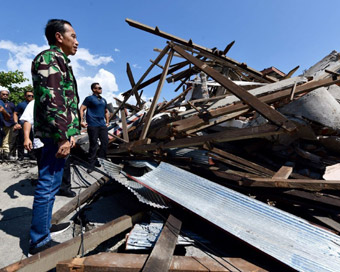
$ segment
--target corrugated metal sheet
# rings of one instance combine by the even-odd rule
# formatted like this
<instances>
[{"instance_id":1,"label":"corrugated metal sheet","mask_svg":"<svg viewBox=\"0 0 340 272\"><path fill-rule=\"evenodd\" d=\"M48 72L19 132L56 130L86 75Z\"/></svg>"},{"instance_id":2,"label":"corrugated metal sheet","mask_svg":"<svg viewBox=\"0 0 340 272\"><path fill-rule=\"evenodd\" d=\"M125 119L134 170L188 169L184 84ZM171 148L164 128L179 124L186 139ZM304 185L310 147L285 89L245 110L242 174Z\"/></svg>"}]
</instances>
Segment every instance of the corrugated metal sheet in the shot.
<instances>
[{"instance_id":1,"label":"corrugated metal sheet","mask_svg":"<svg viewBox=\"0 0 340 272\"><path fill-rule=\"evenodd\" d=\"M112 163L112 162L99 158L98 159L101 165L103 165L105 172L112 178L116 180L127 188L137 197L139 201L145 204L152 206L152 207L164 209L169 207L169 204L158 194L153 192L147 188L137 182L130 179L125 176L121 166ZM134 167L146 167L150 169L156 168L151 164L144 162L135 162Z\"/></svg>"},{"instance_id":2,"label":"corrugated metal sheet","mask_svg":"<svg viewBox=\"0 0 340 272\"><path fill-rule=\"evenodd\" d=\"M327 271L340 272L340 237L310 224L305 220L234 191L227 188L166 163L161 163L157 168L140 177L136 177L140 182L216 225L228 232L293 268L299 271L314 271L318 272Z\"/></svg>"}]
</instances>

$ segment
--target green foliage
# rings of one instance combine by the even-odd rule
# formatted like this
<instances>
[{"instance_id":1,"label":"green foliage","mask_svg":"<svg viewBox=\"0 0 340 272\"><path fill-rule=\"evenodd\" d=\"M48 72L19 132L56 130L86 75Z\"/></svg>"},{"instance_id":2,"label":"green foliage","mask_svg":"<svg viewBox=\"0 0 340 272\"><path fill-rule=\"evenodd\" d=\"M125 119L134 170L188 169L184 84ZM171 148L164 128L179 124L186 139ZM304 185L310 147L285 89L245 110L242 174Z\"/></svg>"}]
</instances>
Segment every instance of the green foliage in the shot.
<instances>
[{"instance_id":1,"label":"green foliage","mask_svg":"<svg viewBox=\"0 0 340 272\"><path fill-rule=\"evenodd\" d=\"M30 84L24 87L19 87L14 85L19 84L20 84L29 80L28 79L24 77L24 73L17 70L13 72L11 71L7 72L1 71L0 74L0 86L6 87L10 91L10 95L9 100L13 102L15 104L17 104L24 100L24 92L27 90L32 91L33 89L31 85Z\"/></svg>"}]
</instances>

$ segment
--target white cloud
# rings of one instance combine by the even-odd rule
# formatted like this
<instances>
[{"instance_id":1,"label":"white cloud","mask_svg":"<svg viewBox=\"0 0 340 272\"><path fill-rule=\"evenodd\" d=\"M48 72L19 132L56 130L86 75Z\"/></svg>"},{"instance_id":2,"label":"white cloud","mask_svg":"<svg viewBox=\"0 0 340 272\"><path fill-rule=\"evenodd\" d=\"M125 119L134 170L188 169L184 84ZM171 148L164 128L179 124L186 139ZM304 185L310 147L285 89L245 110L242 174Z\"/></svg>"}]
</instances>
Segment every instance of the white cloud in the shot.
<instances>
[{"instance_id":1,"label":"white cloud","mask_svg":"<svg viewBox=\"0 0 340 272\"><path fill-rule=\"evenodd\" d=\"M137 64L132 64L132 67L136 69L141 69L142 67Z\"/></svg>"},{"instance_id":2,"label":"white cloud","mask_svg":"<svg viewBox=\"0 0 340 272\"><path fill-rule=\"evenodd\" d=\"M105 65L115 60L110 56L100 56L91 54L88 49L82 48L78 48L78 53L74 56L70 56L72 66L77 80L80 99L80 104L87 95L91 94L90 85L94 82L99 82L103 88L103 95L109 102L113 102L113 93L118 91L115 75L108 71L102 68L94 72L95 75L84 76L84 71L88 72L87 66L97 67L101 65ZM31 82L31 64L34 57L39 53L49 47L47 43L43 46L39 46L35 44L29 44L25 43L20 45L16 44L11 41L0 40L0 49L7 50L9 53L8 58L6 63L8 72L18 70L23 72L26 78ZM27 85L27 82L26 82L21 85ZM2 66L1 70L5 70Z\"/></svg>"},{"instance_id":3,"label":"white cloud","mask_svg":"<svg viewBox=\"0 0 340 272\"><path fill-rule=\"evenodd\" d=\"M80 72L81 70L85 70L83 65L80 64L80 61L84 61L86 65L93 66L98 66L107 64L111 62L115 62L111 56L105 57L91 54L88 49L82 48L78 48L76 55L70 57L75 74L76 73Z\"/></svg>"},{"instance_id":4,"label":"white cloud","mask_svg":"<svg viewBox=\"0 0 340 272\"><path fill-rule=\"evenodd\" d=\"M0 49L8 50L9 56L7 62L7 69L13 71L18 70L23 72L26 78L31 79L31 64L34 57L40 52L48 47L48 45L39 46L35 44L28 44L26 43L22 45L18 45L10 41L0 40Z\"/></svg>"},{"instance_id":5,"label":"white cloud","mask_svg":"<svg viewBox=\"0 0 340 272\"><path fill-rule=\"evenodd\" d=\"M112 102L114 101L113 96L115 95L114 93L118 91L118 86L116 82L116 78L115 75L108 71L104 69L100 69L96 75L92 77L83 77L77 78L78 90L80 98L80 104L82 103L86 96L91 95L92 93L90 86L92 83L97 82L102 86L103 90L103 97L105 97L108 103Z\"/></svg>"},{"instance_id":6,"label":"white cloud","mask_svg":"<svg viewBox=\"0 0 340 272\"><path fill-rule=\"evenodd\" d=\"M120 51L117 47L116 49L115 47L114 52L120 52Z\"/></svg>"}]
</instances>

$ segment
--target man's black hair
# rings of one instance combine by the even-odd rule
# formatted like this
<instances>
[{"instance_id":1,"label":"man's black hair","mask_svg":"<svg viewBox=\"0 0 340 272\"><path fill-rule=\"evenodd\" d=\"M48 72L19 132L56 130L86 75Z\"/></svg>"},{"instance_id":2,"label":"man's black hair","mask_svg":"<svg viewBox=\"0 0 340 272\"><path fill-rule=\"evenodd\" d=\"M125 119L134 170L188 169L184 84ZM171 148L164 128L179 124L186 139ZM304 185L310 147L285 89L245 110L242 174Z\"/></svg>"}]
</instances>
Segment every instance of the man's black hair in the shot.
<instances>
[{"instance_id":1,"label":"man's black hair","mask_svg":"<svg viewBox=\"0 0 340 272\"><path fill-rule=\"evenodd\" d=\"M93 83L92 82L91 87L92 92L93 90L96 86L97 85L99 85L99 83L95 83L97 82Z\"/></svg>"},{"instance_id":2,"label":"man's black hair","mask_svg":"<svg viewBox=\"0 0 340 272\"><path fill-rule=\"evenodd\" d=\"M64 25L67 24L71 26L72 26L71 23L65 20L59 19L50 19L47 24L45 28L45 35L48 41L49 45L55 45L56 43L56 39L55 34L58 32L62 34L66 33L65 32L65 28Z\"/></svg>"},{"instance_id":3,"label":"man's black hair","mask_svg":"<svg viewBox=\"0 0 340 272\"><path fill-rule=\"evenodd\" d=\"M25 97L28 92L34 93L33 92L33 90L26 90L24 91L24 95Z\"/></svg>"}]
</instances>

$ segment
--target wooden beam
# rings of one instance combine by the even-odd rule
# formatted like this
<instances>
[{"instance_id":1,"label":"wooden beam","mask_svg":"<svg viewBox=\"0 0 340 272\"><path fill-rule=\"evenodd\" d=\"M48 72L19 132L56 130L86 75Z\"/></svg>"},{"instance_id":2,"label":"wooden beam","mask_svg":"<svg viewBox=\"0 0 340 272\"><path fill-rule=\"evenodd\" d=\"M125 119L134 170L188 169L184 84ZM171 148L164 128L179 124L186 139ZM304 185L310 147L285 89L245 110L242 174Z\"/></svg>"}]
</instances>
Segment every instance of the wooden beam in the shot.
<instances>
[{"instance_id":1,"label":"wooden beam","mask_svg":"<svg viewBox=\"0 0 340 272\"><path fill-rule=\"evenodd\" d=\"M234 44L235 42L235 40L233 41L227 45L223 52L223 55L226 55Z\"/></svg>"},{"instance_id":2,"label":"wooden beam","mask_svg":"<svg viewBox=\"0 0 340 272\"><path fill-rule=\"evenodd\" d=\"M271 178L252 178L250 179L244 179L239 181L239 185L243 186L256 187L261 187L284 188L298 188L310 191L333 190L340 190L340 180L333 181L327 180L323 180L301 179L293 179Z\"/></svg>"},{"instance_id":3,"label":"wooden beam","mask_svg":"<svg viewBox=\"0 0 340 272\"><path fill-rule=\"evenodd\" d=\"M291 102L294 98L295 93L297 84L296 82L292 88L292 90L290 94L290 100Z\"/></svg>"},{"instance_id":4,"label":"wooden beam","mask_svg":"<svg viewBox=\"0 0 340 272\"><path fill-rule=\"evenodd\" d=\"M192 87L191 86L185 90L180 94L168 102L156 111L159 112L160 112L167 109L168 107L169 106L179 99L186 95ZM180 85L182 86L183 85L183 81Z\"/></svg>"},{"instance_id":5,"label":"wooden beam","mask_svg":"<svg viewBox=\"0 0 340 272\"><path fill-rule=\"evenodd\" d=\"M127 125L126 118L125 109L122 109L120 110L122 123L123 133L123 137L125 141L126 142L128 143L129 141L129 139Z\"/></svg>"},{"instance_id":6,"label":"wooden beam","mask_svg":"<svg viewBox=\"0 0 340 272\"><path fill-rule=\"evenodd\" d=\"M96 247L103 242L113 237L118 234L123 232L132 227L134 224L142 219L143 213L140 212L132 216L125 215L110 222L97 228L87 232L85 232L83 236L78 236L61 244L54 246L32 256L12 264L2 269L3 272L22 271L32 272L43 271L48 271L51 269L55 268L58 262L72 258L78 255L81 244L83 244L84 250L87 251Z\"/></svg>"},{"instance_id":7,"label":"wooden beam","mask_svg":"<svg viewBox=\"0 0 340 272\"><path fill-rule=\"evenodd\" d=\"M137 153L140 152L153 151L159 149L164 149L184 147L200 146L208 142L224 142L240 140L255 138L260 138L265 136L274 135L285 133L285 130L281 128L277 128L276 126L267 124L262 126L241 129L229 130L228 129L224 131L202 136L198 136L194 137L174 140L166 143L162 142L158 143L150 143L152 144L134 146L134 142L127 144L120 145L118 149L109 149L107 152L108 155L113 154L117 154L124 153L132 151Z\"/></svg>"},{"instance_id":8,"label":"wooden beam","mask_svg":"<svg viewBox=\"0 0 340 272\"><path fill-rule=\"evenodd\" d=\"M209 119L216 118L223 115L234 112L244 110L250 107L241 102L237 103L209 111L209 114L199 116L195 115L184 120L176 121L172 123L172 127L174 131L178 133L199 127L201 125L205 124L207 118ZM332 78L329 78L320 80L308 82L304 84L300 85L296 87L295 94L301 94L299 93L309 92L317 88L321 87L325 87L329 86L333 84L340 84L340 79L333 80ZM260 96L259 100L265 103L272 103L281 100L285 98L289 98L291 94L291 88L287 88L287 89L261 97Z\"/></svg>"},{"instance_id":9,"label":"wooden beam","mask_svg":"<svg viewBox=\"0 0 340 272\"><path fill-rule=\"evenodd\" d=\"M51 222L51 224L57 224L59 223L71 213L84 203L90 198L105 184L111 179L109 178L104 176L102 177L92 184L85 190L80 193L79 197L76 197L71 200L65 205L53 214Z\"/></svg>"},{"instance_id":10,"label":"wooden beam","mask_svg":"<svg viewBox=\"0 0 340 272\"><path fill-rule=\"evenodd\" d=\"M148 256L144 254L120 253L110 253L104 252L98 254L82 258L76 258L59 262L57 266L57 272L62 272L89 271L93 272L114 271L140 272ZM173 256L169 270L171 272L190 272L194 271L199 272L225 272L244 271L265 272L266 270L256 265L241 258L231 257L205 257L183 256Z\"/></svg>"},{"instance_id":11,"label":"wooden beam","mask_svg":"<svg viewBox=\"0 0 340 272\"><path fill-rule=\"evenodd\" d=\"M286 166L282 166L273 176L272 179L288 179L291 174L293 170L293 168L291 167Z\"/></svg>"},{"instance_id":12,"label":"wooden beam","mask_svg":"<svg viewBox=\"0 0 340 272\"><path fill-rule=\"evenodd\" d=\"M176 245L179 233L181 228L182 222L172 215L170 214L165 224L155 245L153 249L142 270L144 272L167 272L169 269L171 264L172 256L174 252Z\"/></svg>"},{"instance_id":13,"label":"wooden beam","mask_svg":"<svg viewBox=\"0 0 340 272\"><path fill-rule=\"evenodd\" d=\"M297 129L294 123L286 118L280 113L266 104L262 102L256 97L247 92L243 89L225 77L220 73L194 57L189 54L184 50L180 47L172 43L169 43L170 47L174 49L178 53L191 62L197 67L208 75L214 79L224 87L231 92L245 103L252 107L266 118L275 124L291 132Z\"/></svg>"},{"instance_id":14,"label":"wooden beam","mask_svg":"<svg viewBox=\"0 0 340 272\"><path fill-rule=\"evenodd\" d=\"M127 73L131 86L133 89L134 94L136 98L138 107L140 108L138 109L141 109L143 105L141 101L141 99L139 95L138 90L133 87L136 85L134 79L129 63L127 63Z\"/></svg>"},{"instance_id":15,"label":"wooden beam","mask_svg":"<svg viewBox=\"0 0 340 272\"><path fill-rule=\"evenodd\" d=\"M152 103L147 113L144 124L139 140L141 140L145 139L153 116L155 111L160 94L167 74L168 74L168 70L173 56L173 51L172 49L166 61L164 69L162 75L160 79L152 101Z\"/></svg>"},{"instance_id":16,"label":"wooden beam","mask_svg":"<svg viewBox=\"0 0 340 272\"><path fill-rule=\"evenodd\" d=\"M159 80L162 74L163 73L161 73L140 84L139 86L136 86L137 90L139 90L146 87L155 82ZM176 71L184 67L190 63L187 61L179 63L170 69L169 69L168 73L171 73ZM132 89L131 89L121 94L124 96L129 95L132 91Z\"/></svg>"},{"instance_id":17,"label":"wooden beam","mask_svg":"<svg viewBox=\"0 0 340 272\"><path fill-rule=\"evenodd\" d=\"M297 66L294 68L286 74L283 78L284 79L290 78L300 67L301 66Z\"/></svg>"},{"instance_id":18,"label":"wooden beam","mask_svg":"<svg viewBox=\"0 0 340 272\"><path fill-rule=\"evenodd\" d=\"M130 19L126 18L126 22L131 26L150 33L164 38L168 40L174 41L180 44L182 44L201 51L214 55L214 51L208 48L199 45L194 43L190 40L189 41L175 36L160 30L156 31L155 28L146 25ZM250 73L263 78L263 74L261 72L247 66L228 57L224 56L216 56L219 58L229 62L230 64L231 65L240 67L249 73Z\"/></svg>"},{"instance_id":19,"label":"wooden beam","mask_svg":"<svg viewBox=\"0 0 340 272\"><path fill-rule=\"evenodd\" d=\"M134 92L137 91L140 85L153 68L155 65L157 63L163 58L165 54L169 51L170 47L167 45L158 56L155 60L155 63L152 63L145 73L142 76L139 80L131 90L124 98L124 100L122 104L117 108L113 114L114 117L117 113L128 99L129 99L132 93L136 93Z\"/></svg>"},{"instance_id":20,"label":"wooden beam","mask_svg":"<svg viewBox=\"0 0 340 272\"><path fill-rule=\"evenodd\" d=\"M221 156L229 159L247 166L252 168L256 170L269 176L273 176L275 173L275 172L262 166L248 160L242 158L233 154L217 148L213 147L210 147L207 145L202 146L207 150L208 150L217 154Z\"/></svg>"}]
</instances>

